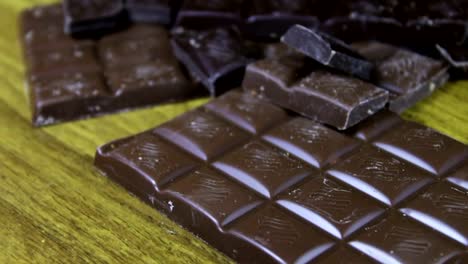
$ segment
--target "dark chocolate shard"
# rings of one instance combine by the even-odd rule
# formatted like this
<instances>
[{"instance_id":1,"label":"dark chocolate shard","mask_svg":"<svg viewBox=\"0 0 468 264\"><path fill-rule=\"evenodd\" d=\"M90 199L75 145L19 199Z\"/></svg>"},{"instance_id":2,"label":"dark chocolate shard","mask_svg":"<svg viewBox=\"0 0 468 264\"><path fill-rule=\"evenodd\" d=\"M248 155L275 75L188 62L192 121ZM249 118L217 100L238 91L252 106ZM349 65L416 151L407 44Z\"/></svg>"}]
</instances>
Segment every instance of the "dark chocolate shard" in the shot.
<instances>
[{"instance_id":1,"label":"dark chocolate shard","mask_svg":"<svg viewBox=\"0 0 468 264\"><path fill-rule=\"evenodd\" d=\"M347 45L345 43L330 36L322 34L309 28L300 25L296 25L292 27L282 36L281 41L287 45L295 49L299 52L311 58L324 65L361 78L366 80L370 79L373 65L367 61L360 55L355 52Z\"/></svg>"},{"instance_id":2,"label":"dark chocolate shard","mask_svg":"<svg viewBox=\"0 0 468 264\"><path fill-rule=\"evenodd\" d=\"M241 14L242 0L185 0L182 5L177 15L175 25L189 28L200 29L205 29L212 28L214 24L218 27L232 25L241 25L242 21Z\"/></svg>"},{"instance_id":3,"label":"dark chocolate shard","mask_svg":"<svg viewBox=\"0 0 468 264\"><path fill-rule=\"evenodd\" d=\"M64 21L65 32L75 37L86 38L98 37L120 29L127 25L127 17L124 5L123 0L63 0L64 16Z\"/></svg>"},{"instance_id":4,"label":"dark chocolate shard","mask_svg":"<svg viewBox=\"0 0 468 264\"><path fill-rule=\"evenodd\" d=\"M285 57L278 59L267 59L256 62L247 66L245 77L242 85L245 90L267 99L274 103L325 124L331 125L339 129L346 129L358 123L385 106L388 99L388 92L373 85L352 77L324 71L313 67L308 69L304 58L295 56Z\"/></svg>"},{"instance_id":5,"label":"dark chocolate shard","mask_svg":"<svg viewBox=\"0 0 468 264\"><path fill-rule=\"evenodd\" d=\"M367 42L363 43L356 43L351 46L370 61L376 64L373 81L377 85L391 92L389 106L390 110L400 113L431 94L436 89L445 84L448 79L447 67L444 63L416 53L390 45L377 42Z\"/></svg>"},{"instance_id":6,"label":"dark chocolate shard","mask_svg":"<svg viewBox=\"0 0 468 264\"><path fill-rule=\"evenodd\" d=\"M293 25L298 24L310 27L316 27L318 24L318 19L311 15L312 12L310 3L306 0L296 0L292 1L276 0L266 1L258 0L244 2L244 11L247 17L245 22L244 31L249 38L257 40L277 40Z\"/></svg>"},{"instance_id":7,"label":"dark chocolate shard","mask_svg":"<svg viewBox=\"0 0 468 264\"><path fill-rule=\"evenodd\" d=\"M184 64L193 78L197 81L202 83L209 91L212 96L216 96L240 85L245 71L245 67L249 60L243 56L243 44L238 31L234 28L216 28L200 31L181 28L176 28L173 32L172 46L178 59Z\"/></svg>"},{"instance_id":8,"label":"dark chocolate shard","mask_svg":"<svg viewBox=\"0 0 468 264\"><path fill-rule=\"evenodd\" d=\"M153 23L157 23L165 25L169 25L171 22L171 2L174 1L166 0L125 0L125 6L131 20L135 22Z\"/></svg>"},{"instance_id":9,"label":"dark chocolate shard","mask_svg":"<svg viewBox=\"0 0 468 264\"><path fill-rule=\"evenodd\" d=\"M198 108L146 132L108 143L97 150L95 165L103 173L173 220L238 262L279 263L370 263L378 262L441 263L463 260L467 242L466 224L468 191L446 180L446 176L456 177L464 169L459 166L468 162L452 162L460 157L452 154L468 151L467 146L439 134L429 133L419 140L412 138L417 146L403 146L417 156L425 160L433 151L434 140L442 142L453 151L438 151L437 160L444 168L437 176L417 166L403 156L372 144L375 138L406 142L408 133L416 126L427 128L407 121L389 122L397 114L386 112L373 116L373 121L362 128L373 139L360 140L351 133L338 131L298 116L248 94L235 90L227 93ZM421 142L428 142L424 151L413 151Z\"/></svg>"}]
</instances>

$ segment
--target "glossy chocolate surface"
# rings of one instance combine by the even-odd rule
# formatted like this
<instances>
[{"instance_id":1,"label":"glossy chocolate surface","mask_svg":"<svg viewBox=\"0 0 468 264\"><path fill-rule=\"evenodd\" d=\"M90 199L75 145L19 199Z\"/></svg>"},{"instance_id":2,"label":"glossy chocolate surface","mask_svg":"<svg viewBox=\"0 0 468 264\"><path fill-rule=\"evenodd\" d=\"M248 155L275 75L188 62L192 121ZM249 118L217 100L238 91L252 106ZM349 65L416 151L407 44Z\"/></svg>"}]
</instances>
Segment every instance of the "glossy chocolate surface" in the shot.
<instances>
[{"instance_id":1,"label":"glossy chocolate surface","mask_svg":"<svg viewBox=\"0 0 468 264\"><path fill-rule=\"evenodd\" d=\"M400 263L437 263L462 259L467 246L468 232L466 225L468 190L453 183L453 179L462 177L468 160L468 147L421 125L405 121L388 111L374 115L372 119L350 131L340 132L291 113L239 90L235 90L146 132L106 144L97 150L95 164L100 171L123 186L146 202L235 260L242 263L372 263L377 262Z\"/></svg>"},{"instance_id":2,"label":"glossy chocolate surface","mask_svg":"<svg viewBox=\"0 0 468 264\"><path fill-rule=\"evenodd\" d=\"M244 75L246 65L249 61L244 55L243 41L237 29L233 27L221 28L215 28L207 30L191 30L178 27L173 31L172 44L176 56L187 69L191 76L197 81L202 83L209 91L212 96L219 95L228 90L240 86L242 80Z\"/></svg>"},{"instance_id":3,"label":"glossy chocolate surface","mask_svg":"<svg viewBox=\"0 0 468 264\"><path fill-rule=\"evenodd\" d=\"M398 48L394 46L377 42L362 42L353 44L353 48L369 60L376 64L374 75L372 81L377 85L391 92L389 108L393 111L400 113L422 99L430 95L436 89L442 86L448 80L447 67L444 63L405 49Z\"/></svg>"},{"instance_id":4,"label":"glossy chocolate surface","mask_svg":"<svg viewBox=\"0 0 468 264\"><path fill-rule=\"evenodd\" d=\"M388 92L362 80L342 74L329 72L313 64L300 54L292 54L281 57L261 60L248 65L242 86L247 91L269 100L275 104L301 114L307 117L340 129L346 129L358 123L384 107L388 99Z\"/></svg>"},{"instance_id":5,"label":"glossy chocolate surface","mask_svg":"<svg viewBox=\"0 0 468 264\"><path fill-rule=\"evenodd\" d=\"M84 40L76 40L64 34L60 22L62 14L59 4L25 11L22 15L21 35L27 71L27 83L33 115L33 124L39 126L138 107L183 99L194 96L198 90L183 74L172 51L167 30L159 26L135 25L125 31L109 35L98 41Z\"/></svg>"},{"instance_id":6,"label":"glossy chocolate surface","mask_svg":"<svg viewBox=\"0 0 468 264\"><path fill-rule=\"evenodd\" d=\"M282 36L281 41L288 46L309 57L321 64L358 77L366 80L370 79L373 68L373 65L354 51L349 46L337 39L306 27L299 25L295 25L288 29L288 31Z\"/></svg>"}]
</instances>

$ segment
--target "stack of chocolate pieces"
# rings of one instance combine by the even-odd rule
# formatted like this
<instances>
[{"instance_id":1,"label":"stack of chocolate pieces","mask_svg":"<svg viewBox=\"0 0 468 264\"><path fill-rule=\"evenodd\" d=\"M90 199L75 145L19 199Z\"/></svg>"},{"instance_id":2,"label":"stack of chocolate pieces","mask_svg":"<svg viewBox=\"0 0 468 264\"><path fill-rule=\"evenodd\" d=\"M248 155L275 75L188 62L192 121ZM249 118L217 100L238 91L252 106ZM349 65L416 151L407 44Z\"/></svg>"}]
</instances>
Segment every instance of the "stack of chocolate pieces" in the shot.
<instances>
[{"instance_id":1,"label":"stack of chocolate pieces","mask_svg":"<svg viewBox=\"0 0 468 264\"><path fill-rule=\"evenodd\" d=\"M435 12L435 0L423 9L417 0L412 5L388 1L243 1L239 0L205 1L192 0L178 1L64 0L63 5L40 6L22 14L22 35L34 124L42 125L198 96L207 91L217 99L150 130L105 144L97 149L95 165L101 172L238 262L281 263L339 262L434 263L463 261L467 257L468 237L468 147L427 127L401 119L398 114L429 95L449 79L449 66L430 51L439 51L452 66L464 69L465 40L459 32L467 28L465 14L461 11L450 16ZM429 49L418 49L421 43L398 43L387 38L399 33L420 35ZM441 3L440 10L457 10L463 6L459 1ZM434 36L444 36L443 42L434 41Z\"/></svg>"}]
</instances>

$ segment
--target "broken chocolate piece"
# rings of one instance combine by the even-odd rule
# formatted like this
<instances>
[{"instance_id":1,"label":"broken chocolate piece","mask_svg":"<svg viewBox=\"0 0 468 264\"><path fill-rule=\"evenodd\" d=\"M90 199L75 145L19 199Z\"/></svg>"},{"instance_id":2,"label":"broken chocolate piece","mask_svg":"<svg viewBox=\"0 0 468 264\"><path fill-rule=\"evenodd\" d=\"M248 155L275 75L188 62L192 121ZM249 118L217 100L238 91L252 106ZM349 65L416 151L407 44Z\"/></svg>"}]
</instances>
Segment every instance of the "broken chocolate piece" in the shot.
<instances>
[{"instance_id":1,"label":"broken chocolate piece","mask_svg":"<svg viewBox=\"0 0 468 264\"><path fill-rule=\"evenodd\" d=\"M261 0L245 1L244 3L247 15L244 28L244 31L250 39L261 40L277 40L292 26L296 24L303 25L309 27L314 27L318 25L318 20L311 15L311 6L307 0L296 0L292 1L276 0L271 0L267 1Z\"/></svg>"},{"instance_id":2,"label":"broken chocolate piece","mask_svg":"<svg viewBox=\"0 0 468 264\"><path fill-rule=\"evenodd\" d=\"M98 37L122 28L128 23L123 1L121 0L64 0L63 3L65 27L65 32L75 37L82 37L87 38Z\"/></svg>"},{"instance_id":3,"label":"broken chocolate piece","mask_svg":"<svg viewBox=\"0 0 468 264\"><path fill-rule=\"evenodd\" d=\"M416 53L408 50L398 48L390 45L377 42L364 42L352 44L353 48L369 60L376 64L373 81L377 85L391 92L390 97L389 109L398 113L402 112L419 101L428 96L436 89L442 86L448 80L447 67L444 63Z\"/></svg>"},{"instance_id":4,"label":"broken chocolate piece","mask_svg":"<svg viewBox=\"0 0 468 264\"><path fill-rule=\"evenodd\" d=\"M258 61L248 66L242 86L247 91L258 95L269 100L274 103L322 123L328 124L340 129L346 129L358 123L385 106L388 99L388 92L373 85L352 77L324 71L313 67L309 68L303 58L294 56L277 59L269 59Z\"/></svg>"},{"instance_id":5,"label":"broken chocolate piece","mask_svg":"<svg viewBox=\"0 0 468 264\"><path fill-rule=\"evenodd\" d=\"M230 89L238 87L241 83L245 71L245 67L249 60L243 56L243 44L238 32L235 28L216 28L208 30L200 31L178 28L174 31L172 43L176 56L186 67L193 78L197 81L202 83L209 91L212 96L220 95Z\"/></svg>"},{"instance_id":6,"label":"broken chocolate piece","mask_svg":"<svg viewBox=\"0 0 468 264\"><path fill-rule=\"evenodd\" d=\"M171 2L173 1L167 0L125 0L125 6L131 20L135 22L156 23L167 25L171 24Z\"/></svg>"},{"instance_id":7,"label":"broken chocolate piece","mask_svg":"<svg viewBox=\"0 0 468 264\"><path fill-rule=\"evenodd\" d=\"M300 25L296 25L292 27L282 36L281 41L290 47L324 65L367 80L369 79L373 68L373 65L367 61L360 55L355 52L344 43L330 36L325 35Z\"/></svg>"},{"instance_id":8,"label":"broken chocolate piece","mask_svg":"<svg viewBox=\"0 0 468 264\"><path fill-rule=\"evenodd\" d=\"M436 176L397 153L394 154L373 144L372 140L364 141L285 111L256 97L235 90L153 129L140 134L108 143L97 150L95 165L100 171L216 248L240 263L255 261L261 263L337 263L345 257L345 262L368 263L379 262L444 263L448 260L460 259L466 249L467 233L465 222L467 213L468 191L443 179L448 175L454 175L467 160L454 159L454 153L468 153L467 146L434 132L429 133L413 145L403 146L423 160L435 149L434 140L451 150L438 152L438 164L445 164ZM425 130L429 128L402 120L389 126L387 120L395 114L385 113L375 116L371 126L363 129L375 131L373 138L391 138L393 142L400 141L406 144L407 134L416 127ZM425 152L412 151L426 141ZM383 129L378 129L381 120L377 117L384 118Z\"/></svg>"},{"instance_id":9,"label":"broken chocolate piece","mask_svg":"<svg viewBox=\"0 0 468 264\"><path fill-rule=\"evenodd\" d=\"M241 14L242 0L184 0L181 8L178 13L175 25L196 29L208 29L214 26L219 27L233 25L241 25L242 21Z\"/></svg>"}]
</instances>

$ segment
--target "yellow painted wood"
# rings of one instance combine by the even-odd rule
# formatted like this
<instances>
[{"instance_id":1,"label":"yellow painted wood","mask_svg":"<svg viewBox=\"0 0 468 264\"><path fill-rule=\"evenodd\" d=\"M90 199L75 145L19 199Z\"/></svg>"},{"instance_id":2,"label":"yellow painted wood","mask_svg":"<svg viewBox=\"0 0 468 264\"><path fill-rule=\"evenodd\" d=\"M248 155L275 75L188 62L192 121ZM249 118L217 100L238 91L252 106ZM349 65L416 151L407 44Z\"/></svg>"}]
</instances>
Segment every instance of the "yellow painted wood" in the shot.
<instances>
[{"instance_id":1,"label":"yellow painted wood","mask_svg":"<svg viewBox=\"0 0 468 264\"><path fill-rule=\"evenodd\" d=\"M157 263L195 263L228 262L228 259L148 206L144 204L121 188L96 172L92 165L95 148L108 141L142 131L172 118L207 101L207 99L194 100L187 103L168 105L38 129L30 127L30 114L23 86L24 68L17 38L17 15L22 8L51 1L43 0L0 0L0 221L0 263ZM405 113L404 117L426 124L463 142L468 143L468 81L449 84Z\"/></svg>"}]
</instances>

